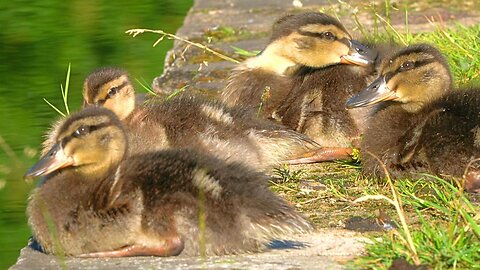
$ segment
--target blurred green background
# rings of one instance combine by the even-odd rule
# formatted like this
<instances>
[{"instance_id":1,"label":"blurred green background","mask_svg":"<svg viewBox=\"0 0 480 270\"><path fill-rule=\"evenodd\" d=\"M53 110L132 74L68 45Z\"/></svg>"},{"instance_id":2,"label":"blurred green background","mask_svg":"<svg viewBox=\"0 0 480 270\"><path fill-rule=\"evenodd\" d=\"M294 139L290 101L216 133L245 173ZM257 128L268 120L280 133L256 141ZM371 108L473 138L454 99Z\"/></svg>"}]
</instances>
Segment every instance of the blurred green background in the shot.
<instances>
[{"instance_id":1,"label":"blurred green background","mask_svg":"<svg viewBox=\"0 0 480 270\"><path fill-rule=\"evenodd\" d=\"M136 38L126 35L125 31L132 28L142 28L159 29L173 33L182 25L184 17L192 4L193 0L168 0L108 1L78 0L67 1L51 0L41 1L1 1L0 6L0 25L4 26L0 33L0 144L0 269L4 269L14 264L21 248L24 247L30 234L25 215L25 210L28 194L36 183L24 183L22 176L28 167L34 163L37 158L42 136L51 124L59 115L44 102L43 97L63 110L59 84L64 84L68 66L71 62L71 69L69 103L71 109L75 110L79 108L81 103L81 91L84 78L93 70L102 66L117 66L130 71L132 80L136 83L135 78L150 85L152 79L162 73L165 55L172 45L172 41L166 39L152 49L152 45L159 36L151 35L142 35ZM137 84L137 90L142 88Z\"/></svg>"}]
</instances>

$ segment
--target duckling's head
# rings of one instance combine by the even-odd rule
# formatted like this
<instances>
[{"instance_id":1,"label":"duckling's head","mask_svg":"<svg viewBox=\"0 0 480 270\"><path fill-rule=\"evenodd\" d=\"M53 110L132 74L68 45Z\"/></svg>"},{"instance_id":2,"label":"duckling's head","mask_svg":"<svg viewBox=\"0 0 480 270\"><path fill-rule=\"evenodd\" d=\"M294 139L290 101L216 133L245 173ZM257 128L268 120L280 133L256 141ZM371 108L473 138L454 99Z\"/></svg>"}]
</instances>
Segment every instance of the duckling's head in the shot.
<instances>
[{"instance_id":1,"label":"duckling's head","mask_svg":"<svg viewBox=\"0 0 480 270\"><path fill-rule=\"evenodd\" d=\"M29 170L25 176L29 178L46 175L58 170L65 169L74 169L76 173L94 178L103 176L111 167L117 165L123 158L127 150L127 139L121 123L114 113L107 109L95 107L89 107L75 114L65 120L58 129L58 132L54 139L54 144L48 152L34 165Z\"/></svg>"},{"instance_id":2,"label":"duckling's head","mask_svg":"<svg viewBox=\"0 0 480 270\"><path fill-rule=\"evenodd\" d=\"M376 57L376 52L370 50L353 40L351 36L342 24L336 19L328 15L317 12L309 12L301 14L288 15L278 20L273 26L270 42L261 54L273 60L269 65L275 65L275 60L280 58L290 62L293 65L300 65L318 68L341 63L360 65L365 66L373 63Z\"/></svg>"},{"instance_id":3,"label":"duckling's head","mask_svg":"<svg viewBox=\"0 0 480 270\"><path fill-rule=\"evenodd\" d=\"M112 67L97 69L87 77L84 83L83 93L85 106L89 105L102 106L111 110L122 120L129 116L135 107L135 92L133 86L130 82L127 71Z\"/></svg>"},{"instance_id":4,"label":"duckling's head","mask_svg":"<svg viewBox=\"0 0 480 270\"><path fill-rule=\"evenodd\" d=\"M418 45L413 45L399 51L387 59L382 63L380 76L370 85L347 102L347 108L352 108L368 106L384 101L394 101L400 103L405 110L412 112L418 111L426 104L440 97L452 88L452 79L448 65L442 54L435 48L429 45L423 44Z\"/></svg>"}]
</instances>

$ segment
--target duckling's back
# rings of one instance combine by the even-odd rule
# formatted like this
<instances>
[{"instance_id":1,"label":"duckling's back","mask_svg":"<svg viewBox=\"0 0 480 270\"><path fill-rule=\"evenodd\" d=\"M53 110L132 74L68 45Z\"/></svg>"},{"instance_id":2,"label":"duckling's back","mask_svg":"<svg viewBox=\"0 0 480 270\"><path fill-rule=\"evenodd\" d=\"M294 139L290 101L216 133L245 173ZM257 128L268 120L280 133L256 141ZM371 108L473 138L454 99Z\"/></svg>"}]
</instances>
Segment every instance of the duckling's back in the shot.
<instances>
[{"instance_id":1,"label":"duckling's back","mask_svg":"<svg viewBox=\"0 0 480 270\"><path fill-rule=\"evenodd\" d=\"M207 152L225 160L242 162L255 168L262 169L268 168L288 158L293 157L317 148L317 144L305 136L294 131L289 130L282 126L266 120L259 119L247 109L239 107L228 108L219 102L206 100L198 96L185 94L176 97L171 100L155 104L147 105L140 113L129 120L130 132L133 136L131 148L133 152L143 152L154 149L160 150L175 147L191 147L203 152Z\"/></svg>"}]
</instances>

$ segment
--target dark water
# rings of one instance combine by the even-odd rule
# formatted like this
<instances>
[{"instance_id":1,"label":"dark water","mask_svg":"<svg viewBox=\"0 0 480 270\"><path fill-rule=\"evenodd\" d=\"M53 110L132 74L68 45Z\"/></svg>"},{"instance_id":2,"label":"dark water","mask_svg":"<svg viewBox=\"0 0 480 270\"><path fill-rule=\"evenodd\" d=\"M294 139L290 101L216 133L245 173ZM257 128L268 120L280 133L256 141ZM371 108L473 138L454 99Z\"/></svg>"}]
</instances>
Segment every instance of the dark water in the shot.
<instances>
[{"instance_id":1,"label":"dark water","mask_svg":"<svg viewBox=\"0 0 480 270\"><path fill-rule=\"evenodd\" d=\"M173 33L182 23L185 15L194 0L167 0L111 1L75 0L71 1L44 0L42 1L2 1L0 7L0 73L0 269L5 269L15 262L20 250L25 244L30 234L25 215L26 200L35 183L24 183L22 176L28 167L38 159L38 150L44 133L58 114L42 100L45 98L63 110L59 84L64 84L67 68L71 62L69 106L72 110L79 109L81 102L81 90L84 78L95 68L103 66L119 66L129 71L133 80L137 79L149 85L153 78L161 74L166 51L171 48L173 42L165 40L153 49L152 44L159 37L152 34L145 34L132 38L124 33L127 29L136 28L160 29ZM137 83L137 90L141 88Z\"/></svg>"}]
</instances>

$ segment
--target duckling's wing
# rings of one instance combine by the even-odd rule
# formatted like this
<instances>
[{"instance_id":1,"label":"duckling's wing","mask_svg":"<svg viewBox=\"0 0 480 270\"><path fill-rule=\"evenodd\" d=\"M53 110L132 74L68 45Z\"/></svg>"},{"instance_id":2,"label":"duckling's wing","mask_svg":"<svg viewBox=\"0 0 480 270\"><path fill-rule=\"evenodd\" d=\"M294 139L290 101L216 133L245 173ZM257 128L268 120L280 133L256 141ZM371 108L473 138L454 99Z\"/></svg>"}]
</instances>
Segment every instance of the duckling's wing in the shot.
<instances>
[{"instance_id":1,"label":"duckling's wing","mask_svg":"<svg viewBox=\"0 0 480 270\"><path fill-rule=\"evenodd\" d=\"M438 113L428 119L425 125L420 142L424 155L428 157L430 165L435 170L441 173L457 176L462 176L468 163L473 159L480 157L480 89L467 89L463 90L457 90L450 93L443 98L431 104L431 107L437 108Z\"/></svg>"},{"instance_id":2,"label":"duckling's wing","mask_svg":"<svg viewBox=\"0 0 480 270\"><path fill-rule=\"evenodd\" d=\"M403 146L399 153L399 157L398 161L402 164L406 164L411 162L416 153L424 132L425 126L428 125L428 128L432 128L430 123L437 121L439 116L444 110L439 108L425 113L422 113L422 117L416 117L417 122L410 127L398 140L399 144ZM416 161L417 163L420 161Z\"/></svg>"},{"instance_id":3,"label":"duckling's wing","mask_svg":"<svg viewBox=\"0 0 480 270\"><path fill-rule=\"evenodd\" d=\"M272 113L282 102L292 87L292 80L286 76L282 76L264 71L258 68L253 69L239 68L234 70L228 79L227 85L221 94L221 100L230 106L240 105L249 109L255 112L262 118L267 119L272 118Z\"/></svg>"},{"instance_id":4,"label":"duckling's wing","mask_svg":"<svg viewBox=\"0 0 480 270\"><path fill-rule=\"evenodd\" d=\"M304 68L298 73L295 87L289 94L277 112L278 118L280 118L283 124L302 133L306 134L323 146L330 147L345 147L351 144L352 139L357 138L364 124L365 112L357 110L348 112L345 108L346 101L352 96L366 86L366 81L365 74L357 72L353 67L341 65L337 65L320 69Z\"/></svg>"}]
</instances>

